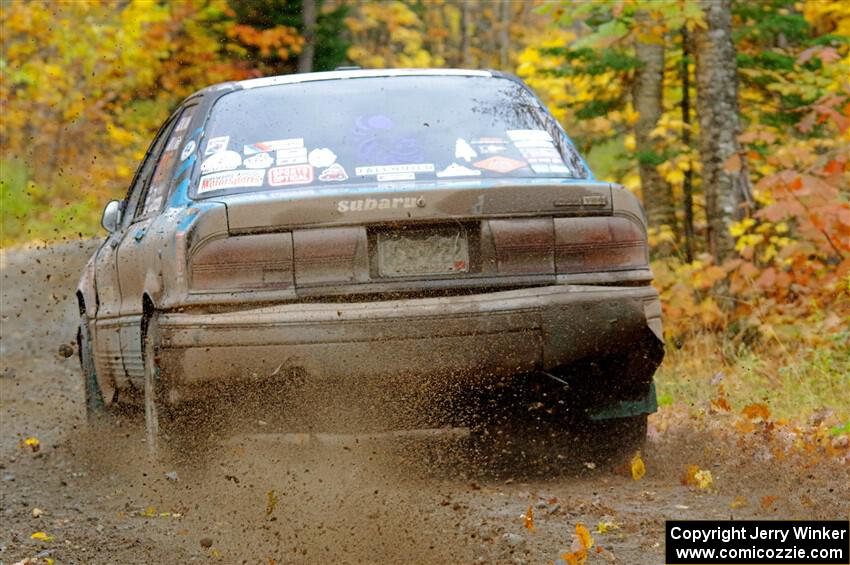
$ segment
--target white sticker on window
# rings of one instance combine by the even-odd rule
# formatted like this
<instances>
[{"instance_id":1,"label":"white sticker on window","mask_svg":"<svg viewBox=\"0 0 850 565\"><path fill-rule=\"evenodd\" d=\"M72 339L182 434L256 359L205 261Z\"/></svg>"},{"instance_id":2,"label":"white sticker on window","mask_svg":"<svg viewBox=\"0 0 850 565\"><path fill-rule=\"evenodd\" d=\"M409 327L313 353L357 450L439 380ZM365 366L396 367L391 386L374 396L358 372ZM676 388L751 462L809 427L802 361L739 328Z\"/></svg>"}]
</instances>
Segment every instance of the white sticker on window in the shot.
<instances>
[{"instance_id":1,"label":"white sticker on window","mask_svg":"<svg viewBox=\"0 0 850 565\"><path fill-rule=\"evenodd\" d=\"M426 164L412 164L390 165L355 167L355 174L358 176L364 176L384 174L395 173L406 173L429 172L434 172L435 169L434 164Z\"/></svg>"},{"instance_id":2,"label":"white sticker on window","mask_svg":"<svg viewBox=\"0 0 850 565\"><path fill-rule=\"evenodd\" d=\"M415 180L415 173L382 173L377 175L377 182L398 181L402 181Z\"/></svg>"},{"instance_id":3,"label":"white sticker on window","mask_svg":"<svg viewBox=\"0 0 850 565\"><path fill-rule=\"evenodd\" d=\"M520 153L525 157L531 159L547 158L560 160L562 155L553 147L524 147L520 149Z\"/></svg>"},{"instance_id":4,"label":"white sticker on window","mask_svg":"<svg viewBox=\"0 0 850 565\"><path fill-rule=\"evenodd\" d=\"M274 140L254 143L249 145L244 145L243 147L245 155L250 155L263 152L267 152L279 150L296 148L304 146L303 138L295 138L291 139Z\"/></svg>"},{"instance_id":5,"label":"white sticker on window","mask_svg":"<svg viewBox=\"0 0 850 565\"><path fill-rule=\"evenodd\" d=\"M269 184L272 186L283 186L303 184L308 184L314 181L314 168L309 165L294 165L292 166L282 166L269 169Z\"/></svg>"},{"instance_id":6,"label":"white sticker on window","mask_svg":"<svg viewBox=\"0 0 850 565\"><path fill-rule=\"evenodd\" d=\"M201 169L201 173L207 173L230 170L237 168L242 164L242 158L240 154L234 151L220 151L213 154L202 163Z\"/></svg>"},{"instance_id":7,"label":"white sticker on window","mask_svg":"<svg viewBox=\"0 0 850 565\"><path fill-rule=\"evenodd\" d=\"M471 162L473 158L477 157L477 152L472 148L470 144L463 139L459 138L456 140L455 153L455 158L463 159L467 162Z\"/></svg>"},{"instance_id":8,"label":"white sticker on window","mask_svg":"<svg viewBox=\"0 0 850 565\"><path fill-rule=\"evenodd\" d=\"M336 156L333 151L327 148L317 148L309 152L309 161L310 165L319 168L327 167L333 164L336 160Z\"/></svg>"},{"instance_id":9,"label":"white sticker on window","mask_svg":"<svg viewBox=\"0 0 850 565\"><path fill-rule=\"evenodd\" d=\"M482 174L481 170L467 168L467 167L454 163L452 163L443 170L436 173L436 176L441 178L446 177L456 177L479 176Z\"/></svg>"},{"instance_id":10,"label":"white sticker on window","mask_svg":"<svg viewBox=\"0 0 850 565\"><path fill-rule=\"evenodd\" d=\"M276 164L279 166L297 164L302 164L307 162L307 150L303 147L296 148L276 150Z\"/></svg>"},{"instance_id":11,"label":"white sticker on window","mask_svg":"<svg viewBox=\"0 0 850 565\"><path fill-rule=\"evenodd\" d=\"M236 171L229 171L212 174L201 177L197 192L199 194L216 190L243 187L259 187L263 185L265 176L265 170L240 170Z\"/></svg>"},{"instance_id":12,"label":"white sticker on window","mask_svg":"<svg viewBox=\"0 0 850 565\"><path fill-rule=\"evenodd\" d=\"M181 161L185 161L196 149L196 144L195 140L190 140L184 147L181 153Z\"/></svg>"},{"instance_id":13,"label":"white sticker on window","mask_svg":"<svg viewBox=\"0 0 850 565\"><path fill-rule=\"evenodd\" d=\"M514 145L518 148L546 148L544 147L554 148L554 145L552 141L548 139L530 139L528 140L518 140L514 141Z\"/></svg>"},{"instance_id":14,"label":"white sticker on window","mask_svg":"<svg viewBox=\"0 0 850 565\"><path fill-rule=\"evenodd\" d=\"M267 168L274 164L274 159L267 153L260 153L244 159L243 164L245 167L253 169L262 168Z\"/></svg>"},{"instance_id":15,"label":"white sticker on window","mask_svg":"<svg viewBox=\"0 0 850 565\"><path fill-rule=\"evenodd\" d=\"M173 136L169 141L165 149L166 152L175 151L180 145L184 137L179 135L177 136Z\"/></svg>"},{"instance_id":16,"label":"white sticker on window","mask_svg":"<svg viewBox=\"0 0 850 565\"><path fill-rule=\"evenodd\" d=\"M190 125L192 114L188 114L182 117L181 117L175 127L175 132L180 132L185 130Z\"/></svg>"},{"instance_id":17,"label":"white sticker on window","mask_svg":"<svg viewBox=\"0 0 850 565\"><path fill-rule=\"evenodd\" d=\"M551 134L544 130L509 130L506 132L511 141L524 140L552 140Z\"/></svg>"},{"instance_id":18,"label":"white sticker on window","mask_svg":"<svg viewBox=\"0 0 850 565\"><path fill-rule=\"evenodd\" d=\"M209 139L206 146L205 155L211 154L226 150L229 142L229 136L221 136Z\"/></svg>"}]
</instances>

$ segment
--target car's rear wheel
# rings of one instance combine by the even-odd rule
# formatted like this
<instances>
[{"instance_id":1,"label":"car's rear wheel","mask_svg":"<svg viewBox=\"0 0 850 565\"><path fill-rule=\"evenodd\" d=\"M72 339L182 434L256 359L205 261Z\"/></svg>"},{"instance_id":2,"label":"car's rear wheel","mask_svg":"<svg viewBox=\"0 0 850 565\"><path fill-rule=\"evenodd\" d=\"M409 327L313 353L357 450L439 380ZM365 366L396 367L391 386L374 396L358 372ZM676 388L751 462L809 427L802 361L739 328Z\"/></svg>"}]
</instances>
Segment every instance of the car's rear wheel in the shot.
<instances>
[{"instance_id":1,"label":"car's rear wheel","mask_svg":"<svg viewBox=\"0 0 850 565\"><path fill-rule=\"evenodd\" d=\"M149 454L154 457L159 457L165 445L172 418L171 410L165 401L163 367L161 367L159 313L153 312L144 319L142 330L142 350L144 366L144 404L146 441Z\"/></svg>"},{"instance_id":2,"label":"car's rear wheel","mask_svg":"<svg viewBox=\"0 0 850 565\"><path fill-rule=\"evenodd\" d=\"M102 422L106 412L106 408L102 392L98 383L93 353L93 347L89 322L85 314L81 314L77 334L78 353L80 362L84 391L86 417L89 425L96 425Z\"/></svg>"}]
</instances>

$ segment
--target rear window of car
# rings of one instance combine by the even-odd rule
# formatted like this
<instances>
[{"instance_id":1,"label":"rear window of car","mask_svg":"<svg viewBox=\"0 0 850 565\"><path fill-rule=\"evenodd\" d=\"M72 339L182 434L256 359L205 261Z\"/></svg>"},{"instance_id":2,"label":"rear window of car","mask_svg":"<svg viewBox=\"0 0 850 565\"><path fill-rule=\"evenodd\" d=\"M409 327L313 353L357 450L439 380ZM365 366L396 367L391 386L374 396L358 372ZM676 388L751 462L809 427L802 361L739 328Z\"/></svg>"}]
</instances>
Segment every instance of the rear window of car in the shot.
<instances>
[{"instance_id":1,"label":"rear window of car","mask_svg":"<svg viewBox=\"0 0 850 565\"><path fill-rule=\"evenodd\" d=\"M424 181L489 179L494 178L585 178L588 174L577 152L547 111L521 84L503 77L409 76L345 79L277 85L233 92L222 97L213 107L200 151L201 175L193 191L197 198L227 193L356 184L394 184Z\"/></svg>"}]
</instances>

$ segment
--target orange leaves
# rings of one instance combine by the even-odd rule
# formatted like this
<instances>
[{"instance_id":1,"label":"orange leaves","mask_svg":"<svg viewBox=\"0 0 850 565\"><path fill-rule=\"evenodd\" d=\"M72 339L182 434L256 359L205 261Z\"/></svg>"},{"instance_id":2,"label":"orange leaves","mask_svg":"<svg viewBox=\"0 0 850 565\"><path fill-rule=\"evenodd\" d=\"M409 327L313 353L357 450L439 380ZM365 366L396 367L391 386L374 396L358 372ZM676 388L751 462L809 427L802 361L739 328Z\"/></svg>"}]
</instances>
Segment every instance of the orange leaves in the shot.
<instances>
[{"instance_id":1,"label":"orange leaves","mask_svg":"<svg viewBox=\"0 0 850 565\"><path fill-rule=\"evenodd\" d=\"M535 530L534 520L533 513L533 509L531 505L529 505L527 511L523 516L524 520L524 527L528 530L533 533Z\"/></svg>"},{"instance_id":2,"label":"orange leaves","mask_svg":"<svg viewBox=\"0 0 850 565\"><path fill-rule=\"evenodd\" d=\"M770 418L770 409L764 404L755 403L744 407L742 410L742 414L750 420L755 422L760 421L767 422Z\"/></svg>"},{"instance_id":3,"label":"orange leaves","mask_svg":"<svg viewBox=\"0 0 850 565\"><path fill-rule=\"evenodd\" d=\"M573 539L570 552L562 554L560 557L570 565L584 565L587 561L589 549L594 546L594 541L589 531L581 522L576 525L576 532Z\"/></svg>"},{"instance_id":4,"label":"orange leaves","mask_svg":"<svg viewBox=\"0 0 850 565\"><path fill-rule=\"evenodd\" d=\"M289 58L290 52L299 53L304 41L295 28L288 26L278 26L266 29L260 29L247 25L234 25L229 31L228 35L245 46L256 49L261 56L266 58L274 54L284 60Z\"/></svg>"},{"instance_id":5,"label":"orange leaves","mask_svg":"<svg viewBox=\"0 0 850 565\"><path fill-rule=\"evenodd\" d=\"M684 477L682 477L681 482L683 485L697 488L701 490L706 490L712 487L713 483L713 477L710 470L705 470L701 469L696 465L689 465L686 470Z\"/></svg>"}]
</instances>

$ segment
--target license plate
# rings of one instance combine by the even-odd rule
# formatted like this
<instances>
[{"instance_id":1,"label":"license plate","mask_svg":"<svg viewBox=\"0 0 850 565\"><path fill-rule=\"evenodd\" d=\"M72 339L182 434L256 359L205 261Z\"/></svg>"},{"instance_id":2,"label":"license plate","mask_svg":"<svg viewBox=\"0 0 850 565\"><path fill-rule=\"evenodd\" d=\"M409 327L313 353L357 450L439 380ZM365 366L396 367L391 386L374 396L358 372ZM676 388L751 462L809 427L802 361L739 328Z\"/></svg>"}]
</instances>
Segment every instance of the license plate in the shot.
<instances>
[{"instance_id":1,"label":"license plate","mask_svg":"<svg viewBox=\"0 0 850 565\"><path fill-rule=\"evenodd\" d=\"M468 240L465 232L459 228L439 228L435 229L421 229L393 232L382 232L377 235L379 276L386 277L395 277L455 274L469 272L469 262Z\"/></svg>"}]
</instances>

